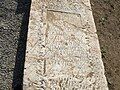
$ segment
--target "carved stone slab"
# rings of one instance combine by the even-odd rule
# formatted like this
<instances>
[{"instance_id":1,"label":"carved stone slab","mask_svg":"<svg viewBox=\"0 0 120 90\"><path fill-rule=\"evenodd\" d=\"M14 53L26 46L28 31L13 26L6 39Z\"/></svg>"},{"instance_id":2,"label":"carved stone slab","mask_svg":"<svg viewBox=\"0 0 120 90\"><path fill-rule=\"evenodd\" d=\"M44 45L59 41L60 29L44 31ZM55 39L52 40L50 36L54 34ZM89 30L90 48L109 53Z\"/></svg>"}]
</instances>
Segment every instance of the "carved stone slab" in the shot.
<instances>
[{"instance_id":1,"label":"carved stone slab","mask_svg":"<svg viewBox=\"0 0 120 90\"><path fill-rule=\"evenodd\" d=\"M26 59L25 63L24 76L24 85L23 89L26 90L108 90L107 83L104 73L104 67L102 62L100 50L99 45L98 38L96 34L96 30L93 18L89 0L45 0L47 1L41 0L32 0L31 10L30 15L29 27L27 43Z\"/></svg>"}]
</instances>

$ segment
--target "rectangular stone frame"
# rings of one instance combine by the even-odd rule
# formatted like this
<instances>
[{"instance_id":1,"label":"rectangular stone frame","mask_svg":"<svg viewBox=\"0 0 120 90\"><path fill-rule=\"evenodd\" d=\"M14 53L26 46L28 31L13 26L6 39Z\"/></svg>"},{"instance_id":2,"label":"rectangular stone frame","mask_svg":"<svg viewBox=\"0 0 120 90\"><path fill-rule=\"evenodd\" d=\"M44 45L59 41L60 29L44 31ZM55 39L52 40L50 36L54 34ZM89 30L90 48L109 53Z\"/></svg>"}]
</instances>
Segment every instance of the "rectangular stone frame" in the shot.
<instances>
[{"instance_id":1,"label":"rectangular stone frame","mask_svg":"<svg viewBox=\"0 0 120 90\"><path fill-rule=\"evenodd\" d=\"M30 14L29 26L27 44L26 57L24 73L24 85L23 89L26 90L108 90L107 83L104 73L104 68L103 63L101 57L100 49L98 39L98 37L96 33L96 29L89 0L32 0L32 2Z\"/></svg>"}]
</instances>

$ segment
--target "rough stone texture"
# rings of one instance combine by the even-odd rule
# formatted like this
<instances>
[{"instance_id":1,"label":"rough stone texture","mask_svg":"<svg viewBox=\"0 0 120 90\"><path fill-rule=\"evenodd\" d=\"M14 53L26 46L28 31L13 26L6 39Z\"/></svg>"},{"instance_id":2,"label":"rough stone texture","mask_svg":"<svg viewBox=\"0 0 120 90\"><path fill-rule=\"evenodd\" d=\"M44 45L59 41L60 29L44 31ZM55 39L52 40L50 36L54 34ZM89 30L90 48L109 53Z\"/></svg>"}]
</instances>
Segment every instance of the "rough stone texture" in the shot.
<instances>
[{"instance_id":1,"label":"rough stone texture","mask_svg":"<svg viewBox=\"0 0 120 90\"><path fill-rule=\"evenodd\" d=\"M107 85L106 79L104 75L104 68L101 57L99 46L98 38L96 34L96 30L93 18L89 0L45 0L47 1L41 0L33 0L31 8L29 25L28 38L27 45L26 58L24 74L24 90L108 90Z\"/></svg>"}]
</instances>

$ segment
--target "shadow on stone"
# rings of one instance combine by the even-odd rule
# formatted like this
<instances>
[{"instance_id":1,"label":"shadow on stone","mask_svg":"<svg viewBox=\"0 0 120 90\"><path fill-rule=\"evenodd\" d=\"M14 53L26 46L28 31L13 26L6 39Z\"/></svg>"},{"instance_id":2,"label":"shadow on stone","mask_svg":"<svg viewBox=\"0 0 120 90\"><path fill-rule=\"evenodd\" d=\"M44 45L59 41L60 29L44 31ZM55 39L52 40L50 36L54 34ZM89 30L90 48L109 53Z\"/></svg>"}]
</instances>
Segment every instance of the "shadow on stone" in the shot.
<instances>
[{"instance_id":1,"label":"shadow on stone","mask_svg":"<svg viewBox=\"0 0 120 90\"><path fill-rule=\"evenodd\" d=\"M13 90L22 90L23 88L23 79L24 69L25 55L26 49L27 35L28 30L29 16L30 10L31 0L18 0L17 3L18 1L18 5L16 10L16 14L23 14L23 18L22 21L20 34L19 38L17 51L15 64L13 76L13 85L12 83Z\"/></svg>"}]
</instances>

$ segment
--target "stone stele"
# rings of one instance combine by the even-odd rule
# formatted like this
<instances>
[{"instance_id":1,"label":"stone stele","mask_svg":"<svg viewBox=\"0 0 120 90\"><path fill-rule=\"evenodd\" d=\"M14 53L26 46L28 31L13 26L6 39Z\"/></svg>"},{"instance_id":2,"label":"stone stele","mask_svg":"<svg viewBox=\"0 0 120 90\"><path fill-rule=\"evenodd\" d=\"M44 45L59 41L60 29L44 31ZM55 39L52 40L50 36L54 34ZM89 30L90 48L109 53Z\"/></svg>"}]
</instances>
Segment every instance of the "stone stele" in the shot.
<instances>
[{"instance_id":1,"label":"stone stele","mask_svg":"<svg viewBox=\"0 0 120 90\"><path fill-rule=\"evenodd\" d=\"M104 74L104 68L103 63L101 58L101 54L95 25L92 13L90 2L89 0L32 0L31 7L29 23L29 28L28 33L27 44L26 57L24 73L23 88L25 90L108 90L106 78Z\"/></svg>"}]
</instances>

